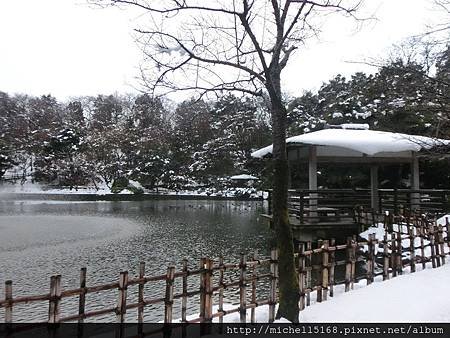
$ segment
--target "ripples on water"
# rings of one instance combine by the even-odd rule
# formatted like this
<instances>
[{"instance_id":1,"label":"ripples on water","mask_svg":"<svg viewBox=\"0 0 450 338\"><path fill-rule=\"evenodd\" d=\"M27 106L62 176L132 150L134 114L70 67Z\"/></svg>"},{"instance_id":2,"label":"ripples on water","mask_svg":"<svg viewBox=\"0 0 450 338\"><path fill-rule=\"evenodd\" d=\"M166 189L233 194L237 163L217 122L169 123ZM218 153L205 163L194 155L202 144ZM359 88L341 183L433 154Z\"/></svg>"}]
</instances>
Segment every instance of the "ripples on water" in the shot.
<instances>
[{"instance_id":1,"label":"ripples on water","mask_svg":"<svg viewBox=\"0 0 450 338\"><path fill-rule=\"evenodd\" d=\"M238 262L240 252L254 253L258 256L269 256L271 235L265 221L258 218L263 206L262 202L210 201L156 201L112 202L0 201L0 293L4 294L4 280L12 279L14 296L48 293L50 275L62 274L62 290L79 287L79 268L87 266L87 286L116 281L120 271L129 270L130 277L137 275L139 261L146 261L146 275L165 274L167 266L174 265L180 270L182 259L187 258L191 269L196 269L201 257L217 258L222 254L228 262ZM14 320L24 319L36 321L46 320L48 308L46 303L37 303L14 306ZM115 306L117 299L117 289L95 294L88 294L86 311ZM145 320L150 321L163 320L163 310L161 304L145 307ZM164 283L146 284L145 298L161 297L164 291ZM78 298L62 300L62 315L77 314ZM235 303L239 297L237 289L226 294L225 302ZM196 314L198 301L194 298L188 301L188 314ZM131 286L128 293L128 302L134 302L137 297L137 286ZM198 276L189 278L190 290L199 289ZM175 301L173 318L180 317L181 302ZM90 320L115 321L114 314ZM262 281L260 299L266 296L267 284ZM130 311L127 315L129 320L136 321L136 311ZM177 279L175 294L181 292L181 279Z\"/></svg>"}]
</instances>

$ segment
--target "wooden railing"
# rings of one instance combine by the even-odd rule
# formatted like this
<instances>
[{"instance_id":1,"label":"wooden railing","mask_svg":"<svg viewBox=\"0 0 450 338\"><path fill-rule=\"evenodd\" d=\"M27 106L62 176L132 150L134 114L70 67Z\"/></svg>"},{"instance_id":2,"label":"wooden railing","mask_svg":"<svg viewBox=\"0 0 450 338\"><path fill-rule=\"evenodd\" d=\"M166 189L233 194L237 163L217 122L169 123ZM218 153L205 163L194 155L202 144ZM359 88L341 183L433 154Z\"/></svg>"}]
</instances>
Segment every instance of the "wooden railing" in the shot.
<instances>
[{"instance_id":1,"label":"wooden railing","mask_svg":"<svg viewBox=\"0 0 450 338\"><path fill-rule=\"evenodd\" d=\"M50 289L48 293L39 295L13 297L13 281L5 281L5 298L0 300L0 307L4 308L4 322L9 323L17 321L31 321L14 312L15 305L40 302L43 306L48 305L48 323L70 322L76 321L80 323L87 319L111 314L115 316L117 322L122 323L131 318L127 314L129 310L137 309L136 319L138 323L144 322L144 310L148 305L163 304L164 323L171 323L176 300L181 308L181 323L211 322L216 317L221 323L226 314L239 313L240 323L247 322L247 310L250 310L250 322L255 323L255 308L268 304L268 322L274 322L277 297L278 263L277 250L272 250L270 258L248 260L246 255L242 255L238 263L225 263L222 257L216 262L208 258L202 258L198 269L190 270L185 259L181 271L176 271L175 267L170 266L165 274L154 276L145 276L145 262L140 263L138 276L130 278L126 271L120 273L118 281L94 286L86 286L86 268L81 268L79 288L62 290L60 274L50 278ZM408 266L411 273L415 272L419 264L423 270L428 262L435 268L445 264L450 251L450 225L448 219L445 225L437 225L435 221L419 214L399 216L385 214L382 225L385 232L382 239L370 234L368 240L359 240L355 237L349 237L344 244L336 244L334 239L299 244L295 257L298 271L300 300L299 305L301 310L312 304L312 297L315 292L317 302L322 302L335 295L335 286L342 284L345 292L350 291L355 283L365 279L369 285L377 275L384 280L401 275ZM91 295L106 290L117 290L117 305L86 312L86 305ZM165 282L163 289L164 297L147 298L144 292L144 285L159 281ZM78 297L78 313L61 316L61 300L71 297ZM225 291L233 288L239 289L239 306L224 310ZM199 295L199 313L188 319L187 309L188 302ZM268 298L261 298L256 286L259 280L267 280ZM199 289L189 289L188 279L194 276L199 279ZM129 302L130 288L137 285L137 301ZM175 280L180 281L181 288L175 288ZM217 299L217 308L213 307L214 299ZM405 239L409 243L405 247ZM378 245L378 253L374 249ZM420 243L417 247L414 242Z\"/></svg>"},{"instance_id":2,"label":"wooden railing","mask_svg":"<svg viewBox=\"0 0 450 338\"><path fill-rule=\"evenodd\" d=\"M246 309L253 309L251 319L253 323L255 319L254 308L266 304L270 305L271 318L274 318L276 295L276 267L277 261L276 250L272 250L272 258L247 260L247 255L241 255L240 263L232 264L226 264L221 256L216 265L213 260L206 258L201 259L199 269L189 270L187 260L183 261L182 271L176 271L174 266L167 267L167 273L156 276L145 276L145 262L139 263L139 276L130 277L127 271L120 272L118 281L94 286L86 286L87 268L80 269L80 287L68 290L61 290L61 275L51 276L50 281L50 288L48 293L39 295L13 297L13 283L9 280L5 282L5 298L0 301L0 307L5 308L5 323L14 322L13 311L15 305L26 303L48 302L48 323L69 322L75 321L82 322L86 319L114 313L117 322L124 323L128 310L137 309L137 322L141 324L144 320L144 308L151 305L164 304L164 323L171 323L173 319L174 302L181 299L181 322L186 323L208 322L217 317L221 318L226 314L239 312L244 322ZM86 303L90 295L107 290L117 290L118 297L117 305L92 311L86 311ZM224 291L233 288L239 288L240 300L239 307L232 309L224 310ZM144 285L165 281L164 297L146 298L144 292ZM61 300L72 297L78 297L78 313L66 316L61 316ZM269 299L256 299L256 282L263 279L268 279L270 286ZM187 310L188 300L198 295L200 299L199 305L200 311L198 317L187 320ZM189 290L188 278L195 277L200 279L199 288L193 290ZM129 303L129 291L132 286L137 286L137 302ZM240 278L226 283L225 276L233 274L233 270L238 271ZM218 310L213 314L213 294L218 295ZM175 280L181 281L181 292L175 292ZM217 285L213 285L213 277L214 273L218 279ZM18 321L30 320L19 316ZM248 290L251 296L251 301L247 300Z\"/></svg>"},{"instance_id":3,"label":"wooden railing","mask_svg":"<svg viewBox=\"0 0 450 338\"><path fill-rule=\"evenodd\" d=\"M442 213L449 210L449 202L450 192L446 190L423 189L419 190L403 189L379 189L379 200L380 212L384 210L388 210L396 214L401 213L402 209L407 209L411 210L418 209L424 212Z\"/></svg>"},{"instance_id":4,"label":"wooden railing","mask_svg":"<svg viewBox=\"0 0 450 338\"><path fill-rule=\"evenodd\" d=\"M300 224L311 224L322 223L331 224L340 222L344 223L353 222L357 216L354 209L358 208L371 209L371 192L367 189L321 189L317 190L289 190L288 202L289 213L299 220ZM375 213L381 213L385 211L389 211L395 214L400 213L404 210L418 210L440 214L450 210L449 198L450 194L449 190L430 190L388 189L378 189L378 209L372 211ZM272 209L271 191L269 190L269 206L268 215L272 213Z\"/></svg>"}]
</instances>

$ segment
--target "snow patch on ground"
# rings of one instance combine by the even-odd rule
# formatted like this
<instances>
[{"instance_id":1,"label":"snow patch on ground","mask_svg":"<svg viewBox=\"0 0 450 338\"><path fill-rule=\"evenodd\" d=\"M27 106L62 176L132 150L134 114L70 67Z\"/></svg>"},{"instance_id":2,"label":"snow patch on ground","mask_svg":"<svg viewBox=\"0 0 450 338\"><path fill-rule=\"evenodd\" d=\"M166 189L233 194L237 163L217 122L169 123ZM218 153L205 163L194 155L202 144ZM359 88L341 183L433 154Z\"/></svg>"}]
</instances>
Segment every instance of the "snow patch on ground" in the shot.
<instances>
[{"instance_id":1,"label":"snow patch on ground","mask_svg":"<svg viewBox=\"0 0 450 338\"><path fill-rule=\"evenodd\" d=\"M380 241L384 241L385 231L383 223L379 223L374 227L370 227L365 231L359 234L364 239L368 240L370 234L375 234L375 238ZM424 256L431 256L431 248L427 245L430 243L427 239L414 238L415 255L420 256L422 255L421 249L419 248L421 245L425 246L424 251ZM445 225L448 217L450 221L450 215L444 215L435 222L439 225L443 225L443 236L446 237L447 233ZM409 249L411 245L411 241L406 235L402 235L402 247L405 249ZM397 231L401 230L404 234L408 232L408 228L404 225L393 224L393 230L397 232ZM403 252L402 255L403 258L410 258L411 255L410 252ZM444 251L447 253L450 249L446 245ZM367 245L363 247L364 252L365 251L369 250ZM379 253L378 252L378 246L375 246L375 254ZM391 240L391 236L389 234L387 240Z\"/></svg>"},{"instance_id":2,"label":"snow patch on ground","mask_svg":"<svg viewBox=\"0 0 450 338\"><path fill-rule=\"evenodd\" d=\"M429 269L411 274L399 276L388 281L377 283L342 294L332 298L325 302L311 306L302 311L299 318L301 322L450 322L450 313L448 309L450 305L450 298L442 295L448 294L448 285L450 285L450 263L439 268Z\"/></svg>"}]
</instances>

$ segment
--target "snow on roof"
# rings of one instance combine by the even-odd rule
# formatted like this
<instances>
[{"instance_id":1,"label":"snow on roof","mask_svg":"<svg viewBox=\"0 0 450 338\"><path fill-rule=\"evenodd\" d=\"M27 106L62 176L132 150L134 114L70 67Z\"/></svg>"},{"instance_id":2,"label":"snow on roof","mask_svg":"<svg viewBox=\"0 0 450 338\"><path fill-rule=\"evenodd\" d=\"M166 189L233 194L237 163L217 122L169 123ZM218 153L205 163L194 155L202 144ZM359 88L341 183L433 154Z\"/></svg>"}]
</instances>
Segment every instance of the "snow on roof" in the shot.
<instances>
[{"instance_id":1,"label":"snow on roof","mask_svg":"<svg viewBox=\"0 0 450 338\"><path fill-rule=\"evenodd\" d=\"M367 124L346 123L338 125L328 125L328 128L332 128L337 129L335 128L344 129L352 129L367 130L369 129L369 125Z\"/></svg>"},{"instance_id":2,"label":"snow on roof","mask_svg":"<svg viewBox=\"0 0 450 338\"><path fill-rule=\"evenodd\" d=\"M303 134L286 139L286 144L302 144L324 146L331 146L344 148L360 152L369 155L373 155L383 152L388 152L419 151L423 149L430 149L435 146L450 144L450 140L437 139L421 136L371 130L353 129L325 129L319 131ZM261 158L272 152L272 145L271 145L256 151L251 154L252 157Z\"/></svg>"},{"instance_id":3,"label":"snow on roof","mask_svg":"<svg viewBox=\"0 0 450 338\"><path fill-rule=\"evenodd\" d=\"M246 174L241 174L239 175L235 175L230 177L230 179L235 180L257 180L258 178L254 176Z\"/></svg>"}]
</instances>

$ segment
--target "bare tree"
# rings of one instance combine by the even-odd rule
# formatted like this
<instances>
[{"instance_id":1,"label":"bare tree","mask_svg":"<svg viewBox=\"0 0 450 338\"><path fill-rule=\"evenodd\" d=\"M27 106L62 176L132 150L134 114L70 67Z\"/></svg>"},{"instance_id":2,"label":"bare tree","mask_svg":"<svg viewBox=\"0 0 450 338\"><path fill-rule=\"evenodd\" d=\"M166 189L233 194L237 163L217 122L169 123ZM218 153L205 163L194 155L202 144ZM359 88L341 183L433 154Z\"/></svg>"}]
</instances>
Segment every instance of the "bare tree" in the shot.
<instances>
[{"instance_id":1,"label":"bare tree","mask_svg":"<svg viewBox=\"0 0 450 338\"><path fill-rule=\"evenodd\" d=\"M444 14L444 18L442 22L429 27L423 35L436 35L442 33L444 33L442 41L448 43L448 33L450 29L450 23L449 19L450 11L450 0L430 0L437 10Z\"/></svg>"},{"instance_id":2,"label":"bare tree","mask_svg":"<svg viewBox=\"0 0 450 338\"><path fill-rule=\"evenodd\" d=\"M293 240L287 209L288 167L286 152L286 110L282 94L281 75L292 55L308 38L319 33L320 20L331 14L338 13L353 17L361 3L357 0L209 0L109 0L115 5L129 5L143 11L136 30L139 41L143 46L147 61L141 69L145 84L155 95L194 90L201 95L226 91L234 91L268 98L273 126L273 165L274 169L273 218L279 252L279 287L280 301L278 314L294 322L298 322L298 281L295 270ZM103 4L103 0L90 0L94 3Z\"/></svg>"}]
</instances>

